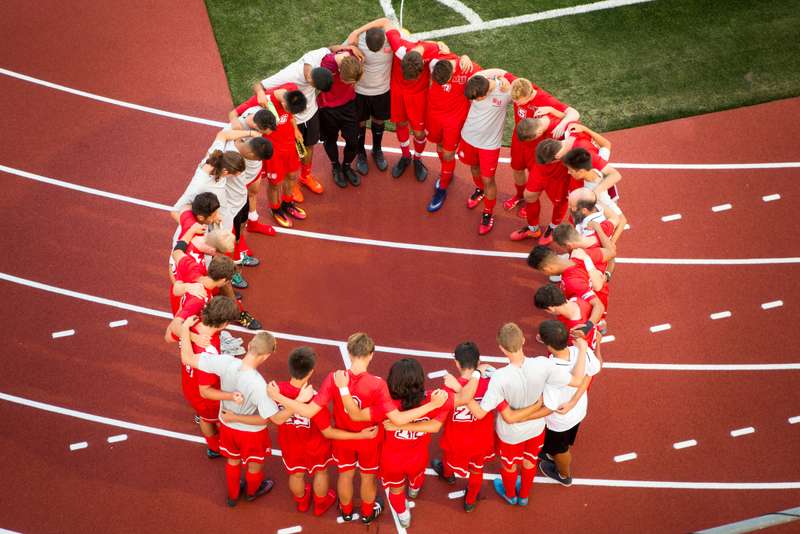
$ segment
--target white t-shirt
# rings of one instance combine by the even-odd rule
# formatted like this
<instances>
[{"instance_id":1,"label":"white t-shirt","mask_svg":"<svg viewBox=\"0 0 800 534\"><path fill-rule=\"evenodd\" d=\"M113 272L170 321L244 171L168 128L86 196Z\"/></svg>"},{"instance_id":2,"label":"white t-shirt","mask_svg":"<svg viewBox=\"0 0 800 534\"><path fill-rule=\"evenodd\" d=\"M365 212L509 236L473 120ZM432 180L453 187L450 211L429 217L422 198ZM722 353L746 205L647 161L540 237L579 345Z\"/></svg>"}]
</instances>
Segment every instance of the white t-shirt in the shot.
<instances>
[{"instance_id":1,"label":"white t-shirt","mask_svg":"<svg viewBox=\"0 0 800 534\"><path fill-rule=\"evenodd\" d=\"M493 410L505 400L512 409L520 409L534 404L542 394L546 384L558 387L568 384L572 378L570 372L549 359L541 356L533 358L526 358L520 367L510 364L494 372L491 377L487 391L480 403L481 408L486 411ZM537 436L544 431L545 423L543 418L516 423L507 423L499 413L496 418L496 431L499 438L505 443L514 444L520 443Z\"/></svg>"},{"instance_id":2,"label":"white t-shirt","mask_svg":"<svg viewBox=\"0 0 800 534\"><path fill-rule=\"evenodd\" d=\"M318 108L316 99L317 95L317 90L306 81L304 70L304 65L309 64L312 69L319 67L324 56L331 52L328 48L323 47L306 53L299 59L278 72L260 82L265 89L282 85L288 83L293 83L297 85L299 90L304 94L307 100L307 108L302 112L295 115L295 120L298 125L307 122L316 113Z\"/></svg>"},{"instance_id":3,"label":"white t-shirt","mask_svg":"<svg viewBox=\"0 0 800 534\"><path fill-rule=\"evenodd\" d=\"M580 236L587 237L592 236L596 233L589 226L590 222L595 221L598 225L607 219L602 211L596 211L586 216L580 223L577 223L575 227Z\"/></svg>"},{"instance_id":4,"label":"white t-shirt","mask_svg":"<svg viewBox=\"0 0 800 534\"><path fill-rule=\"evenodd\" d=\"M462 138L476 148L491 150L500 148L505 124L507 106L512 102L510 91L504 92L500 90L501 84L500 78L496 78L496 85L494 90L489 92L483 100L473 100L470 105L469 111L461 132Z\"/></svg>"},{"instance_id":5,"label":"white t-shirt","mask_svg":"<svg viewBox=\"0 0 800 534\"><path fill-rule=\"evenodd\" d=\"M226 142L215 140L207 152L205 157L201 160L189 184L186 189L173 206L177 209L191 203L198 194L206 192L210 192L216 195L221 206L224 206L226 201L226 193L227 177L222 177L216 178L203 171L203 167L208 156L215 150L226 150Z\"/></svg>"},{"instance_id":6,"label":"white t-shirt","mask_svg":"<svg viewBox=\"0 0 800 534\"><path fill-rule=\"evenodd\" d=\"M364 71L361 80L356 84L355 89L356 93L368 96L380 95L385 93L390 90L390 82L393 53L387 39L384 44L383 48L377 52L372 52L366 45L366 31L359 35L358 46L365 58L363 63Z\"/></svg>"},{"instance_id":7,"label":"white t-shirt","mask_svg":"<svg viewBox=\"0 0 800 534\"><path fill-rule=\"evenodd\" d=\"M597 194L596 192L597 205L604 209L608 209L617 215L622 215L623 211L619 207L616 201L611 198L607 190ZM600 179L596 181L583 180L583 187L594 191L599 184L603 177L602 171L595 169L591 169Z\"/></svg>"},{"instance_id":8,"label":"white t-shirt","mask_svg":"<svg viewBox=\"0 0 800 534\"><path fill-rule=\"evenodd\" d=\"M199 356L198 369L207 373L212 373L220 376L221 390L228 392L240 391L245 401L240 405L232 401L221 401L219 408L240 415L258 415L266 420L279 411L274 401L268 396L266 382L259 372L253 369L242 369L242 360L226 354L214 355L204 353ZM222 420L224 424L230 428L243 431L254 432L266 429L266 425L251 425L235 422L226 422Z\"/></svg>"},{"instance_id":9,"label":"white t-shirt","mask_svg":"<svg viewBox=\"0 0 800 534\"><path fill-rule=\"evenodd\" d=\"M561 432L571 429L585 418L588 406L588 392L584 393L580 398L573 409L563 415L555 412L558 407L569 401L578 389L567 385L559 387L546 384L543 397L545 407L555 411L544 418L547 429L554 431ZM568 347L570 354L570 360L564 360L556 357L551 354L550 358L555 364L571 373L576 364L579 351L578 347L572 346ZM587 349L586 375L593 376L600 372L601 364L591 349Z\"/></svg>"}]
</instances>

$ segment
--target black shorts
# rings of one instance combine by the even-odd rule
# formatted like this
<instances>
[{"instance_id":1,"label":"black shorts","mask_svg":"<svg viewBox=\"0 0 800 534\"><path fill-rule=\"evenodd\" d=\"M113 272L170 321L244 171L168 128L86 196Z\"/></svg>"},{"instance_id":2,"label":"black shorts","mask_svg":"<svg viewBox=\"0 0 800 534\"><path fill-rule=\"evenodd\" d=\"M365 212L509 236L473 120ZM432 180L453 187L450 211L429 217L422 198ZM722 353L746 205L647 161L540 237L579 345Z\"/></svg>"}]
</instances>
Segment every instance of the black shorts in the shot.
<instances>
[{"instance_id":1,"label":"black shorts","mask_svg":"<svg viewBox=\"0 0 800 534\"><path fill-rule=\"evenodd\" d=\"M302 124L298 124L298 128L303 135L304 143L305 147L312 147L320 142L320 130L319 109L309 120Z\"/></svg>"},{"instance_id":2,"label":"black shorts","mask_svg":"<svg viewBox=\"0 0 800 534\"><path fill-rule=\"evenodd\" d=\"M567 452L574 443L579 429L580 422L573 427L565 431L559 432L546 429L544 444L540 454L547 453L551 455L561 454Z\"/></svg>"},{"instance_id":3,"label":"black shorts","mask_svg":"<svg viewBox=\"0 0 800 534\"><path fill-rule=\"evenodd\" d=\"M335 142L338 138L339 132L341 132L342 136L346 142L356 143L357 134L357 122L355 101L352 100L342 105L334 108L320 108L319 113L320 130L323 140L329 139Z\"/></svg>"},{"instance_id":4,"label":"black shorts","mask_svg":"<svg viewBox=\"0 0 800 534\"><path fill-rule=\"evenodd\" d=\"M233 223L233 228L236 239L238 241L240 237L241 227L244 224L248 221L249 209L249 204L247 201L244 205L234 218Z\"/></svg>"},{"instance_id":5,"label":"black shorts","mask_svg":"<svg viewBox=\"0 0 800 534\"><path fill-rule=\"evenodd\" d=\"M356 94L356 103L358 122L364 122L373 117L380 120L388 120L390 117L390 109L391 105L390 90L382 94L370 96L366 95Z\"/></svg>"}]
</instances>

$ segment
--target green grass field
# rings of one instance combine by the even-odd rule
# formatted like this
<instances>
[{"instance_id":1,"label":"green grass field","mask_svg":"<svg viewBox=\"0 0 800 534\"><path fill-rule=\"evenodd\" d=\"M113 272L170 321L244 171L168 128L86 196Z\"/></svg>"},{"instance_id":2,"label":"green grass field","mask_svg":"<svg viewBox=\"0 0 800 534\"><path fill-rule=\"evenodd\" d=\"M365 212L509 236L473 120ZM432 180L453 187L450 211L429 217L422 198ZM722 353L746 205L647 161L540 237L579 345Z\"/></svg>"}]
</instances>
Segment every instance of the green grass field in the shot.
<instances>
[{"instance_id":1,"label":"green grass field","mask_svg":"<svg viewBox=\"0 0 800 534\"><path fill-rule=\"evenodd\" d=\"M483 65L501 67L532 80L581 112L585 123L603 132L800 95L800 2L778 0L659 0L654 2L565 17L492 30L442 37L454 52L468 54ZM247 0L206 0L235 102L249 97L252 83L276 71L311 49L342 41L353 28L384 14L377 0L353 0L346 2L305 0L289 4ZM412 31L426 31L468 23L461 15L433 0L405 0L404 25ZM484 21L579 4L580 0L465 1ZM395 11L399 11L400 0L394 0Z\"/></svg>"}]
</instances>

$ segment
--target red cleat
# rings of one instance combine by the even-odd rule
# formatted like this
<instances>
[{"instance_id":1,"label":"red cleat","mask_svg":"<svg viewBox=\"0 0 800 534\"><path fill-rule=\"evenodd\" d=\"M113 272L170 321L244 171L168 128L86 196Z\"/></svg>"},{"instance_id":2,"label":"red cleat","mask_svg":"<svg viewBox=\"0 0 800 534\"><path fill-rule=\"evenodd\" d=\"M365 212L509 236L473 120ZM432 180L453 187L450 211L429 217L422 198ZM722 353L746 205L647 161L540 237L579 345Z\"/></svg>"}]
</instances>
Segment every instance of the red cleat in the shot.
<instances>
[{"instance_id":1,"label":"red cleat","mask_svg":"<svg viewBox=\"0 0 800 534\"><path fill-rule=\"evenodd\" d=\"M553 241L553 233L551 232L546 232L544 236L540 238L538 244L542 246L546 246L551 244Z\"/></svg>"},{"instance_id":2,"label":"red cleat","mask_svg":"<svg viewBox=\"0 0 800 534\"><path fill-rule=\"evenodd\" d=\"M527 218L527 210L525 205L521 206L523 207L520 207L517 213L518 217L525 219Z\"/></svg>"},{"instance_id":3,"label":"red cleat","mask_svg":"<svg viewBox=\"0 0 800 534\"><path fill-rule=\"evenodd\" d=\"M479 226L479 235L485 235L489 233L493 227L494 223L494 218L491 213L483 212L482 215L481 222Z\"/></svg>"},{"instance_id":4,"label":"red cleat","mask_svg":"<svg viewBox=\"0 0 800 534\"><path fill-rule=\"evenodd\" d=\"M509 234L512 241L521 241L527 239L534 239L539 238L542 234L541 230L537 228L537 230L533 231L527 226L525 226Z\"/></svg>"},{"instance_id":5,"label":"red cleat","mask_svg":"<svg viewBox=\"0 0 800 534\"><path fill-rule=\"evenodd\" d=\"M324 192L324 187L314 175L309 173L308 175L302 176L299 180L300 183L316 194L320 194Z\"/></svg>"},{"instance_id":6,"label":"red cleat","mask_svg":"<svg viewBox=\"0 0 800 534\"><path fill-rule=\"evenodd\" d=\"M304 197L299 185L299 183L296 183L293 187L292 191L292 195L294 202L301 203L304 201Z\"/></svg>"},{"instance_id":7,"label":"red cleat","mask_svg":"<svg viewBox=\"0 0 800 534\"><path fill-rule=\"evenodd\" d=\"M469 198L467 200L467 206L469 209L473 209L479 205L484 198L484 190L476 188Z\"/></svg>"},{"instance_id":8,"label":"red cleat","mask_svg":"<svg viewBox=\"0 0 800 534\"><path fill-rule=\"evenodd\" d=\"M260 233L265 235L272 236L276 235L276 232L273 226L256 221L248 220L246 227L247 231L253 233Z\"/></svg>"},{"instance_id":9,"label":"red cleat","mask_svg":"<svg viewBox=\"0 0 800 534\"><path fill-rule=\"evenodd\" d=\"M506 211L510 211L514 209L521 201L522 203L522 198L518 197L516 195L511 197L503 202L503 207Z\"/></svg>"},{"instance_id":10,"label":"red cleat","mask_svg":"<svg viewBox=\"0 0 800 534\"><path fill-rule=\"evenodd\" d=\"M295 499L297 511L303 513L308 511L310 507L312 496L312 489L310 484L306 484L304 496L299 501Z\"/></svg>"},{"instance_id":11,"label":"red cleat","mask_svg":"<svg viewBox=\"0 0 800 534\"><path fill-rule=\"evenodd\" d=\"M323 501L319 503L315 503L313 512L315 516L321 516L336 502L337 498L335 491L331 489L328 492Z\"/></svg>"}]
</instances>

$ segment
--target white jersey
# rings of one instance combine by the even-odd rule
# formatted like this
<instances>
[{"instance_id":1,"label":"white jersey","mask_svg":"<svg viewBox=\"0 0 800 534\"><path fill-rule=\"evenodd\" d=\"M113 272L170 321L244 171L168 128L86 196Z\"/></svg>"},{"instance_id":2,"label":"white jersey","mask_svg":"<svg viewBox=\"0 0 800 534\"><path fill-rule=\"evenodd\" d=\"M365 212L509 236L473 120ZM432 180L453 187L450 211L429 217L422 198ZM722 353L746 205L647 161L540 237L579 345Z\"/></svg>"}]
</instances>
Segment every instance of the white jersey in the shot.
<instances>
[{"instance_id":1,"label":"white jersey","mask_svg":"<svg viewBox=\"0 0 800 534\"><path fill-rule=\"evenodd\" d=\"M227 150L225 141L216 141L215 141L208 150L205 157L201 160L187 188L179 198L174 205L175 209L180 209L181 207L191 203L198 194L206 192L210 192L216 195L221 206L224 206L226 202L226 193L227 177L222 177L216 178L203 171L203 167L209 155L216 150Z\"/></svg>"},{"instance_id":2,"label":"white jersey","mask_svg":"<svg viewBox=\"0 0 800 534\"><path fill-rule=\"evenodd\" d=\"M386 93L390 88L390 82L393 53L387 39L382 49L377 52L372 52L366 45L366 32L362 32L358 41L358 47L364 55L365 58L363 62L364 71L361 80L356 84L355 89L356 93L363 95L370 96L380 95Z\"/></svg>"},{"instance_id":3,"label":"white jersey","mask_svg":"<svg viewBox=\"0 0 800 534\"><path fill-rule=\"evenodd\" d=\"M596 193L597 205L602 209L607 209L619 216L623 213L616 201L611 198L607 190L597 194ZM598 181L583 180L583 187L593 190L598 186L603 177L602 171L596 169L592 169L592 172L598 176Z\"/></svg>"},{"instance_id":4,"label":"white jersey","mask_svg":"<svg viewBox=\"0 0 800 534\"><path fill-rule=\"evenodd\" d=\"M559 387L546 384L543 395L545 407L554 411L549 415L545 417L546 428L553 431L561 432L571 429L585 418L588 406L588 392L583 393L573 409L565 414L560 414L555 412L558 407L570 401L577 389L567 385ZM570 354L569 360L563 360L550 354L550 358L555 364L571 373L577 362L579 348L571 345L568 349ZM591 349L587 349L586 376L593 376L600 372L601 364Z\"/></svg>"},{"instance_id":5,"label":"white jersey","mask_svg":"<svg viewBox=\"0 0 800 534\"><path fill-rule=\"evenodd\" d=\"M586 216L580 223L577 223L575 227L577 232L584 237L589 237L595 235L595 232L589 226L590 222L594 221L599 224L605 221L606 217L602 211L596 211Z\"/></svg>"},{"instance_id":6,"label":"white jersey","mask_svg":"<svg viewBox=\"0 0 800 534\"><path fill-rule=\"evenodd\" d=\"M570 372L546 357L525 358L521 366L517 366L510 364L494 372L491 378L486 392L480 403L481 408L486 411L493 410L505 400L512 409L520 409L534 404L542 394L546 385L558 387L568 384L572 378ZM543 418L515 423L508 423L498 414L496 418L496 433L503 442L510 444L517 444L537 436L544 431L545 423Z\"/></svg>"},{"instance_id":7,"label":"white jersey","mask_svg":"<svg viewBox=\"0 0 800 534\"><path fill-rule=\"evenodd\" d=\"M288 83L293 83L297 85L299 90L305 95L307 102L307 106L304 111L295 115L295 120L298 125L307 122L317 111L317 90L306 81L304 70L304 65L309 64L312 69L319 67L324 56L330 53L329 49L323 47L306 53L299 59L286 67L277 73L261 81L262 85L265 89L282 85Z\"/></svg>"},{"instance_id":8,"label":"white jersey","mask_svg":"<svg viewBox=\"0 0 800 534\"><path fill-rule=\"evenodd\" d=\"M471 145L477 148L491 150L500 148L505 124L507 107L512 101L510 92L504 92L500 90L501 78L496 78L496 85L494 90L489 92L486 97L481 100L473 100L461 132L462 138Z\"/></svg>"}]
</instances>

